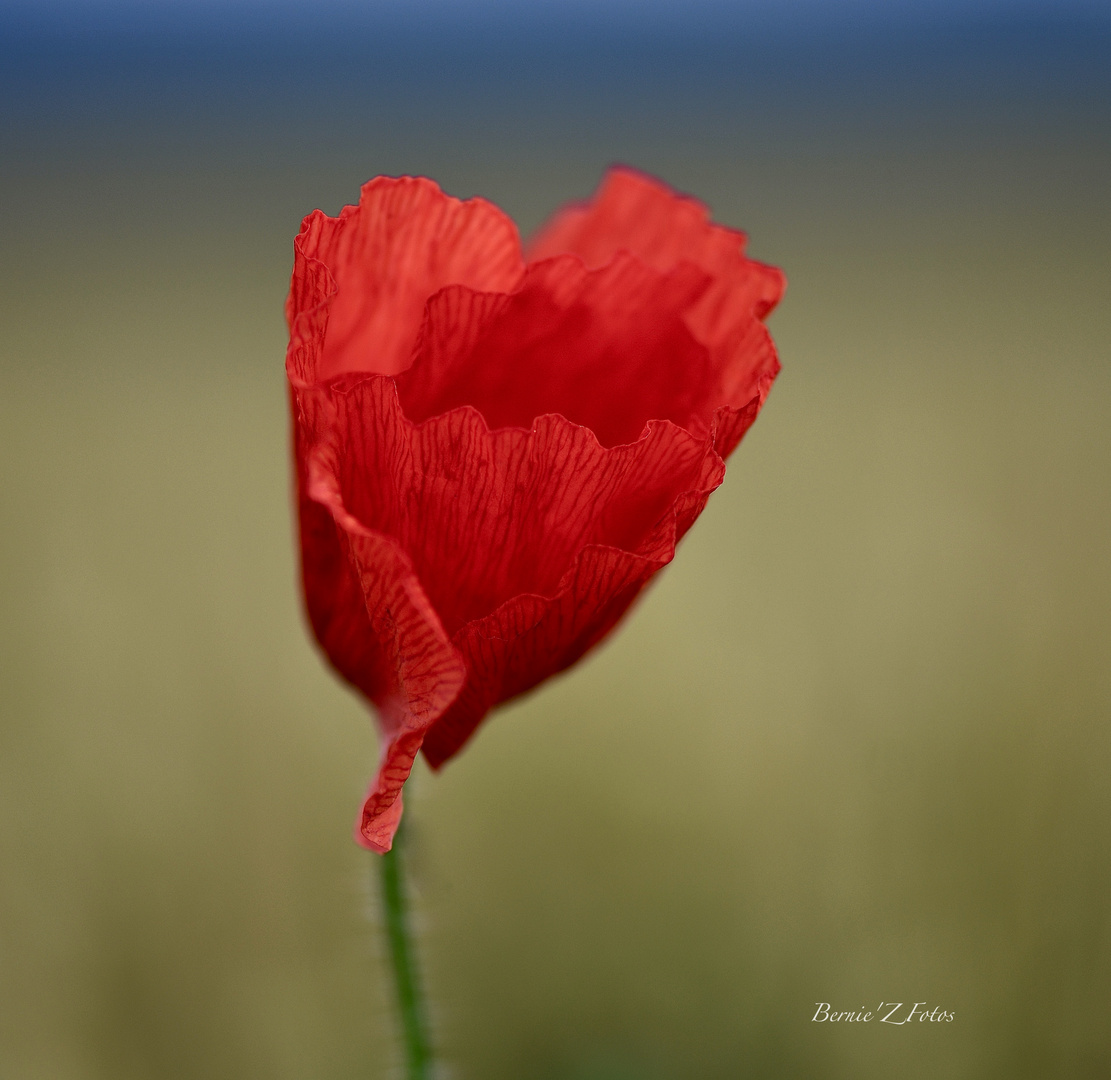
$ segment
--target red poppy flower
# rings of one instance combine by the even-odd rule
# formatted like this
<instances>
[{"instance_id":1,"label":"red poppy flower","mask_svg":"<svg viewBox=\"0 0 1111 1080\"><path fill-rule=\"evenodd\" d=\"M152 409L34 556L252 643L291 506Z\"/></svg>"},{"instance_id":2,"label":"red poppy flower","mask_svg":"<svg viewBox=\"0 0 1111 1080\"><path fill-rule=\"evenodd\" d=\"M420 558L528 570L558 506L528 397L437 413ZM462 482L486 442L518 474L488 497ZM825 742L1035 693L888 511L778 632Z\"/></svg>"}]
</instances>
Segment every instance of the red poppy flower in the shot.
<instances>
[{"instance_id":1,"label":"red poppy flower","mask_svg":"<svg viewBox=\"0 0 1111 1080\"><path fill-rule=\"evenodd\" d=\"M724 460L754 420L780 366L763 320L784 291L781 272L743 257L744 234L710 224L704 206L628 169L614 169L590 203L564 209L536 235L524 257L512 220L485 200L456 201L425 178L376 178L363 187L359 203L330 218L318 210L306 218L295 244L295 262L286 314L292 334L286 362L292 402L305 604L315 635L334 667L375 705L380 729L380 765L356 827L360 844L387 851L401 814L401 788L420 749L434 769L459 752L489 710L569 666L607 634L674 550L724 476Z\"/></svg>"}]
</instances>

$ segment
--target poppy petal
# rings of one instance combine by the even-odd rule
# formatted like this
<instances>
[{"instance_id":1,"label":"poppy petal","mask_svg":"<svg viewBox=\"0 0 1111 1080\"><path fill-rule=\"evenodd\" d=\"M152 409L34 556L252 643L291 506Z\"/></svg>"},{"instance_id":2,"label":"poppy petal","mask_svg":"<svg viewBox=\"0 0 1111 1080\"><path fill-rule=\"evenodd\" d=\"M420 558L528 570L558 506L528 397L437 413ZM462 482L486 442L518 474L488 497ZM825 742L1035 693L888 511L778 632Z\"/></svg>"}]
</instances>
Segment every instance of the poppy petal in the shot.
<instances>
[{"instance_id":1,"label":"poppy petal","mask_svg":"<svg viewBox=\"0 0 1111 1080\"><path fill-rule=\"evenodd\" d=\"M397 179L380 177L363 186L358 207L347 207L334 219L318 211L305 220L298 246L302 253L328 266L337 290L330 308L326 338L316 379L323 380L356 370L394 375L408 364L428 296L448 284L464 284L478 290L501 291L513 288L523 272L518 234L514 223L494 205L481 199L462 201L445 195L431 180L407 177Z\"/></svg>"},{"instance_id":2,"label":"poppy petal","mask_svg":"<svg viewBox=\"0 0 1111 1080\"><path fill-rule=\"evenodd\" d=\"M335 469L324 447L311 457L303 507L302 543L305 591L313 629L336 669L377 706L381 740L379 768L363 808L355 836L373 850L387 851L400 814L399 796L426 732L461 690L465 677L465 664L448 639L405 553L391 540L363 527L344 508Z\"/></svg>"},{"instance_id":3,"label":"poppy petal","mask_svg":"<svg viewBox=\"0 0 1111 1080\"><path fill-rule=\"evenodd\" d=\"M531 262L565 252L575 252L590 266L603 266L619 251L627 251L658 270L665 271L683 261L690 261L710 274L715 282L691 319L692 333L707 345L713 345L749 313L763 319L781 298L786 283L781 270L744 257L745 233L709 223L709 210L696 199L678 194L654 178L628 168L611 168L591 202L566 207L545 224L527 246L527 260Z\"/></svg>"}]
</instances>

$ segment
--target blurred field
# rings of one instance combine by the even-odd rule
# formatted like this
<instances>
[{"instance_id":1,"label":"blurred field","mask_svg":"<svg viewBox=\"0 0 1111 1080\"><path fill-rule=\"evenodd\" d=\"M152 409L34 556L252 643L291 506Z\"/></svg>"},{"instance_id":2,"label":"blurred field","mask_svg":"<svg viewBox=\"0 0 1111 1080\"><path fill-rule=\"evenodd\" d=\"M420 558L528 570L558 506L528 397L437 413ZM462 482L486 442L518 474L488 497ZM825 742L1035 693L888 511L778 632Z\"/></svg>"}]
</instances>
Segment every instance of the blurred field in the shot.
<instances>
[{"instance_id":1,"label":"blurred field","mask_svg":"<svg viewBox=\"0 0 1111 1080\"><path fill-rule=\"evenodd\" d=\"M294 584L281 309L299 217L317 204L333 212L374 172L428 172L453 194L487 194L530 229L562 199L586 195L609 160L628 160L709 201L718 220L750 230L750 252L787 269L789 295L772 322L785 370L704 516L619 636L577 670L494 717L467 752L436 778L421 768L408 799L427 974L442 1053L459 1080L615 1080L1089 1078L1111 1075L1106 1006L1111 997L1111 402L1110 142L1103 103L1000 95L990 108L957 77L935 99L823 96L819 79L753 119L749 89L707 90L707 109L668 107L634 80L584 115L543 84L522 102L469 83L463 102L436 87L406 103L369 97L360 123L346 130L326 110L360 111L339 75L295 115L243 96L100 108L78 93L29 106L29 75L4 133L0 378L0 1077L16 1080L350 1080L391 1075L393 1019L382 985L370 856L350 841L350 827L376 753L366 711L332 679L305 638ZM849 1010L903 999L956 1012L951 1025L811 1024L817 1001Z\"/></svg>"}]
</instances>

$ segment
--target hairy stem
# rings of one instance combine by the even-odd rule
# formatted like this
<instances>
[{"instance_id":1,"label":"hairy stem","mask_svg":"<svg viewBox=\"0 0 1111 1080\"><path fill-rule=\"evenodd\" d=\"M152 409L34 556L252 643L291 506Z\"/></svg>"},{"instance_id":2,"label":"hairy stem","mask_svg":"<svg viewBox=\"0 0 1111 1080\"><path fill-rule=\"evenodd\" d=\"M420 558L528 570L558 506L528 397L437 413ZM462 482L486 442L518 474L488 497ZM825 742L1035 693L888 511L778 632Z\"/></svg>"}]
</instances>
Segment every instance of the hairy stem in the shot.
<instances>
[{"instance_id":1,"label":"hairy stem","mask_svg":"<svg viewBox=\"0 0 1111 1080\"><path fill-rule=\"evenodd\" d=\"M394 837L392 851L378 857L380 872L382 902L389 948L394 987L401 1025L405 1051L407 1080L432 1080L432 1058L425 1004L417 971L415 949L410 922L405 874L404 841L405 830L402 826Z\"/></svg>"}]
</instances>

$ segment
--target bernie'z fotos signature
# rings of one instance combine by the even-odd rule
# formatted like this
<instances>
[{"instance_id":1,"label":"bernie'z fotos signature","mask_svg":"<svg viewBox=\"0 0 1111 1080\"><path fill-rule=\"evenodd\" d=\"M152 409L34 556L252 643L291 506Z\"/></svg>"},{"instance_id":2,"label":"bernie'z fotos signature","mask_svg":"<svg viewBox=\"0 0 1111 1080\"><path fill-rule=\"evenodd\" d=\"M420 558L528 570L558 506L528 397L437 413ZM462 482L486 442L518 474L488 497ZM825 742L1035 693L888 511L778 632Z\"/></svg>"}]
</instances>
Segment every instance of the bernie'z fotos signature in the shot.
<instances>
[{"instance_id":1,"label":"bernie'z fotos signature","mask_svg":"<svg viewBox=\"0 0 1111 1080\"><path fill-rule=\"evenodd\" d=\"M900 1026L915 1020L919 1022L941 1022L952 1023L956 1012L944 1010L939 1006L935 1006L932 1010L926 1011L927 1002L906 1003L900 1002L881 1002L875 1011L865 1011L863 1005L859 1011L834 1011L830 1003L816 1002L817 1010L812 1018L812 1022L851 1022L866 1023L874 1020Z\"/></svg>"}]
</instances>

